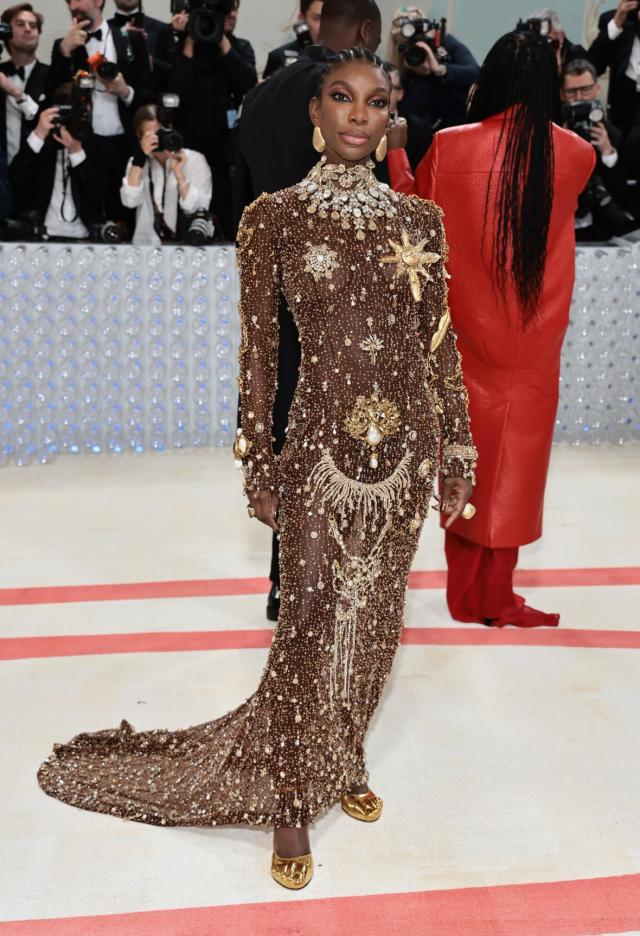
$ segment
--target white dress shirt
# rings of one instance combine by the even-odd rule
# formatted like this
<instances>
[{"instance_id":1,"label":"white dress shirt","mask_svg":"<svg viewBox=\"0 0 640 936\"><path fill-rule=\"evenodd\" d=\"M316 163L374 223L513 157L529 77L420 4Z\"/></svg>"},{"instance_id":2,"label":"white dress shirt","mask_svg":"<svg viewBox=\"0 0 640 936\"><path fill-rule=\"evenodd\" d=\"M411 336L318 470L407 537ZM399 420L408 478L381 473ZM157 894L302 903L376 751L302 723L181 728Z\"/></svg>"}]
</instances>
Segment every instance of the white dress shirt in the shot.
<instances>
[{"instance_id":1,"label":"white dress shirt","mask_svg":"<svg viewBox=\"0 0 640 936\"><path fill-rule=\"evenodd\" d=\"M86 154L82 148L78 153L71 154L63 147L58 152L53 190L45 218L45 227L49 236L63 237L73 239L88 238L89 232L78 215L69 178L65 189L64 176L69 174L70 167L76 167L86 160ZM35 153L39 153L44 145L44 141L33 131L27 139L27 143Z\"/></svg>"},{"instance_id":2,"label":"white dress shirt","mask_svg":"<svg viewBox=\"0 0 640 936\"><path fill-rule=\"evenodd\" d=\"M115 136L124 134L124 130L118 109L119 99L117 95L107 92L104 83L96 75L96 83L93 95L92 118L92 127L95 134L99 136ZM102 32L101 39L91 38L86 42L86 50L89 57L96 53L100 53L110 62L117 63L117 55L115 45L108 21L104 20L99 28ZM128 106L132 103L134 95L134 89L130 88L128 97L123 102Z\"/></svg>"},{"instance_id":3,"label":"white dress shirt","mask_svg":"<svg viewBox=\"0 0 640 936\"><path fill-rule=\"evenodd\" d=\"M124 207L137 209L135 230L132 240L134 244L159 245L161 241L154 229L155 212L153 208L150 181L150 173L153 185L153 197L157 207L163 214L166 223L172 231L176 231L178 216L178 206L187 214L191 214L198 210L209 210L212 194L212 180L211 171L205 158L201 153L185 148L186 159L182 172L190 184L185 199L180 198L177 181L172 170L168 169L168 161L163 165L152 157L148 159L143 172L140 186L130 186L127 180L132 161L130 160L126 170L121 189L121 199Z\"/></svg>"},{"instance_id":4,"label":"white dress shirt","mask_svg":"<svg viewBox=\"0 0 640 936\"><path fill-rule=\"evenodd\" d=\"M640 91L640 40L636 34L633 44L628 65L625 74L629 78L635 83L638 91ZM617 26L613 18L608 22L608 36L611 41L615 41L622 34L623 29Z\"/></svg>"},{"instance_id":5,"label":"white dress shirt","mask_svg":"<svg viewBox=\"0 0 640 936\"><path fill-rule=\"evenodd\" d=\"M21 143L22 123L23 119L32 120L38 112L38 105L29 95L25 95L20 104L12 95L5 95L6 101L6 117L7 163L10 164L20 148ZM8 78L14 86L23 92L36 63L35 59L33 62L25 66L25 80L17 75L12 75Z\"/></svg>"}]
</instances>

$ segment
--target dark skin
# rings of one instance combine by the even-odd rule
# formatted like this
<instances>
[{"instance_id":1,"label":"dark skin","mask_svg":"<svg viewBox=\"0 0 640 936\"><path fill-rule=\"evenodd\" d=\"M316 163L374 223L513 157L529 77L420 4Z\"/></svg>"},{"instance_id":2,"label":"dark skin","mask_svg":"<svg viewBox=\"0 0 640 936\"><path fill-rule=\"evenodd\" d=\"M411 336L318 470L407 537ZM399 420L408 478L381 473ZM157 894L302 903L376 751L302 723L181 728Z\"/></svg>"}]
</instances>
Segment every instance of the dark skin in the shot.
<instances>
[{"instance_id":1,"label":"dark skin","mask_svg":"<svg viewBox=\"0 0 640 936\"><path fill-rule=\"evenodd\" d=\"M333 70L326 80L320 98L311 99L309 110L313 125L319 127L326 142L325 154L328 163L341 164L349 167L364 164L369 159L390 126L390 87L385 73L370 63L354 61L346 63ZM444 478L440 509L448 516L446 527L450 526L460 515L471 495L472 487L470 480L460 478ZM278 828L274 830L274 850L282 857L294 857L306 854L310 851L308 828ZM263 490L250 493L250 506L254 508L256 518L274 530L278 531L277 518L280 497L272 492ZM351 791L355 793L367 793L368 786L364 785Z\"/></svg>"}]
</instances>

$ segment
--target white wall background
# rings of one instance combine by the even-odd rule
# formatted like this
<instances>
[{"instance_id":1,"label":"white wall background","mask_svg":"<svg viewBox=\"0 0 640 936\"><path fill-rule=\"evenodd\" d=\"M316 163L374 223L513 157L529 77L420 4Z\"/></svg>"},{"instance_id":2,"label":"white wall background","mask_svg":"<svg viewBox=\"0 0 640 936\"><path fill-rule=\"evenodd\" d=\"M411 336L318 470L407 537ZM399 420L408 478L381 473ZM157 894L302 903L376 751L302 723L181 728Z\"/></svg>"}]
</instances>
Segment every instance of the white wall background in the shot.
<instances>
[{"instance_id":1,"label":"white wall background","mask_svg":"<svg viewBox=\"0 0 640 936\"><path fill-rule=\"evenodd\" d=\"M541 0L524 0L515 3L511 0L423 0L422 8L426 15L448 16L450 30L469 47L480 62L496 37L514 27L519 16L526 16L543 5ZM268 51L290 38L290 27L298 8L298 0L241 0L237 33L252 41L260 67L264 64ZM585 23L591 35L597 12L617 6L613 0L556 0L555 7L571 40L577 42L585 39ZM68 27L69 15L64 0L30 0L45 15L45 27L41 46L40 59L48 62L54 38L63 35ZM169 20L169 0L145 0L145 8L148 14L164 20ZM397 3L393 0L378 0L384 19L384 39L379 51L384 54L388 27ZM107 15L111 15L114 9L113 0L107 0Z\"/></svg>"}]
</instances>

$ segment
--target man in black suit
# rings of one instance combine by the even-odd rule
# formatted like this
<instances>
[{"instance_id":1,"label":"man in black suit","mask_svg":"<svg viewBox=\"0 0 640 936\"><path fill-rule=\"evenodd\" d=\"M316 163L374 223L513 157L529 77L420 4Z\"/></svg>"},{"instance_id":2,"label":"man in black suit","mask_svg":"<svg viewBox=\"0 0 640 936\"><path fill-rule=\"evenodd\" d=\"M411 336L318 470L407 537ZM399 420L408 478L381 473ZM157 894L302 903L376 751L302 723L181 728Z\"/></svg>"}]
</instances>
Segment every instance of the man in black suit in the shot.
<instances>
[{"instance_id":1,"label":"man in black suit","mask_svg":"<svg viewBox=\"0 0 640 936\"><path fill-rule=\"evenodd\" d=\"M12 38L6 43L10 58L0 65L0 148L4 150L9 165L35 124L40 105L44 98L48 67L37 60L36 55L43 23L43 15L34 11L30 3L22 3L4 10L0 20L12 28Z\"/></svg>"},{"instance_id":2,"label":"man in black suit","mask_svg":"<svg viewBox=\"0 0 640 936\"><path fill-rule=\"evenodd\" d=\"M589 183L580 197L575 222L577 240L581 242L607 240L614 236L625 233L632 228L632 218L626 214L626 173L620 151L623 135L617 127L606 119L589 125L589 132L580 130L580 135L592 143L596 151L597 161ZM572 61L565 67L562 77L561 95L569 123L564 125L571 127L571 110L580 102L591 102L591 106L600 104L601 87L598 81L595 67L589 60L577 59Z\"/></svg>"},{"instance_id":3,"label":"man in black suit","mask_svg":"<svg viewBox=\"0 0 640 936\"><path fill-rule=\"evenodd\" d=\"M291 64L299 58L306 45L317 43L320 26L323 0L301 0L297 23L294 27L296 38L285 44L280 46L269 53L263 75L265 79L283 67Z\"/></svg>"},{"instance_id":4,"label":"man in black suit","mask_svg":"<svg viewBox=\"0 0 640 936\"><path fill-rule=\"evenodd\" d=\"M105 174L96 158L96 144L88 122L77 118L68 125L60 122L58 105L73 103L72 83L68 83L56 91L54 98L56 105L41 112L36 126L22 145L10 168L10 176L15 199L22 212L33 212L45 227L50 238L68 240L83 240L89 237L92 225L104 219L102 198L105 182Z\"/></svg>"},{"instance_id":5,"label":"man in black suit","mask_svg":"<svg viewBox=\"0 0 640 936\"><path fill-rule=\"evenodd\" d=\"M246 98L239 128L234 184L234 204L237 223L246 206L263 192L272 192L293 185L306 175L319 158L312 146L312 126L309 115L309 102L315 95L328 58L342 49L359 46L375 52L381 40L381 15L375 0L324 0L318 44L307 47L298 61L277 72L251 92ZM300 357L298 334L290 311L282 300L279 309L279 340L278 385L274 409L274 449L278 453L284 444L288 415L297 382ZM277 620L280 588L278 542L274 534L270 575L272 584L267 607L268 620Z\"/></svg>"},{"instance_id":6,"label":"man in black suit","mask_svg":"<svg viewBox=\"0 0 640 936\"><path fill-rule=\"evenodd\" d=\"M119 193L122 180L131 150L136 144L132 121L137 108L152 99L153 95L149 55L144 37L138 32L120 28L103 18L104 0L66 0L72 19L71 28L63 38L54 41L48 83L49 94L57 87L71 80L76 71L85 69L97 73L96 89L93 96L92 117L92 128L99 144L96 153L107 179L105 202L108 217L112 220L124 220L131 232L134 220L133 214L122 207ZM112 78L99 77L105 63L115 65L116 76Z\"/></svg>"},{"instance_id":7,"label":"man in black suit","mask_svg":"<svg viewBox=\"0 0 640 936\"><path fill-rule=\"evenodd\" d=\"M640 3L636 0L620 0L617 9L602 14L599 21L599 33L589 49L589 57L596 67L599 75L610 67L610 78L608 99L611 119L625 134L629 131L640 110Z\"/></svg>"},{"instance_id":8,"label":"man in black suit","mask_svg":"<svg viewBox=\"0 0 640 936\"><path fill-rule=\"evenodd\" d=\"M141 0L115 0L116 12L109 22L115 27L121 29L126 28L141 32L146 41L148 50L153 61L156 57L158 46L158 38L168 24L149 16L143 12Z\"/></svg>"}]
</instances>

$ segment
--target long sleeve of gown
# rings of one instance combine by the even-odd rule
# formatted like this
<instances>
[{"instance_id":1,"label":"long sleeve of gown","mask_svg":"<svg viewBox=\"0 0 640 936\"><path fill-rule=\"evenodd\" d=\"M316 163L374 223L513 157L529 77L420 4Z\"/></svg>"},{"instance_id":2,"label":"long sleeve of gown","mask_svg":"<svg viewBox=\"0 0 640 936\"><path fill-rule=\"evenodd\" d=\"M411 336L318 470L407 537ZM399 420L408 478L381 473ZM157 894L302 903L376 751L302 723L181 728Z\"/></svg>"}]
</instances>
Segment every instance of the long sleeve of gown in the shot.
<instances>
[{"instance_id":1,"label":"long sleeve of gown","mask_svg":"<svg viewBox=\"0 0 640 936\"><path fill-rule=\"evenodd\" d=\"M461 358L457 346L449 310L446 264L448 257L448 247L442 219L438 219L440 239L439 254L441 259L432 268L433 288L428 291L425 309L428 340L428 354L430 385L440 422L442 447L441 460L441 469L444 476L469 478L475 482L475 473L477 454L471 434L468 410L468 394L464 383Z\"/></svg>"},{"instance_id":2,"label":"long sleeve of gown","mask_svg":"<svg viewBox=\"0 0 640 936\"><path fill-rule=\"evenodd\" d=\"M278 306L281 278L276 227L268 208L268 196L262 195L244 210L239 229L237 254L240 279L240 312L242 336L239 358L239 387L241 423L234 449L235 458L242 462L246 490L278 490L277 458L273 450L273 408L277 385L278 351Z\"/></svg>"}]
</instances>

